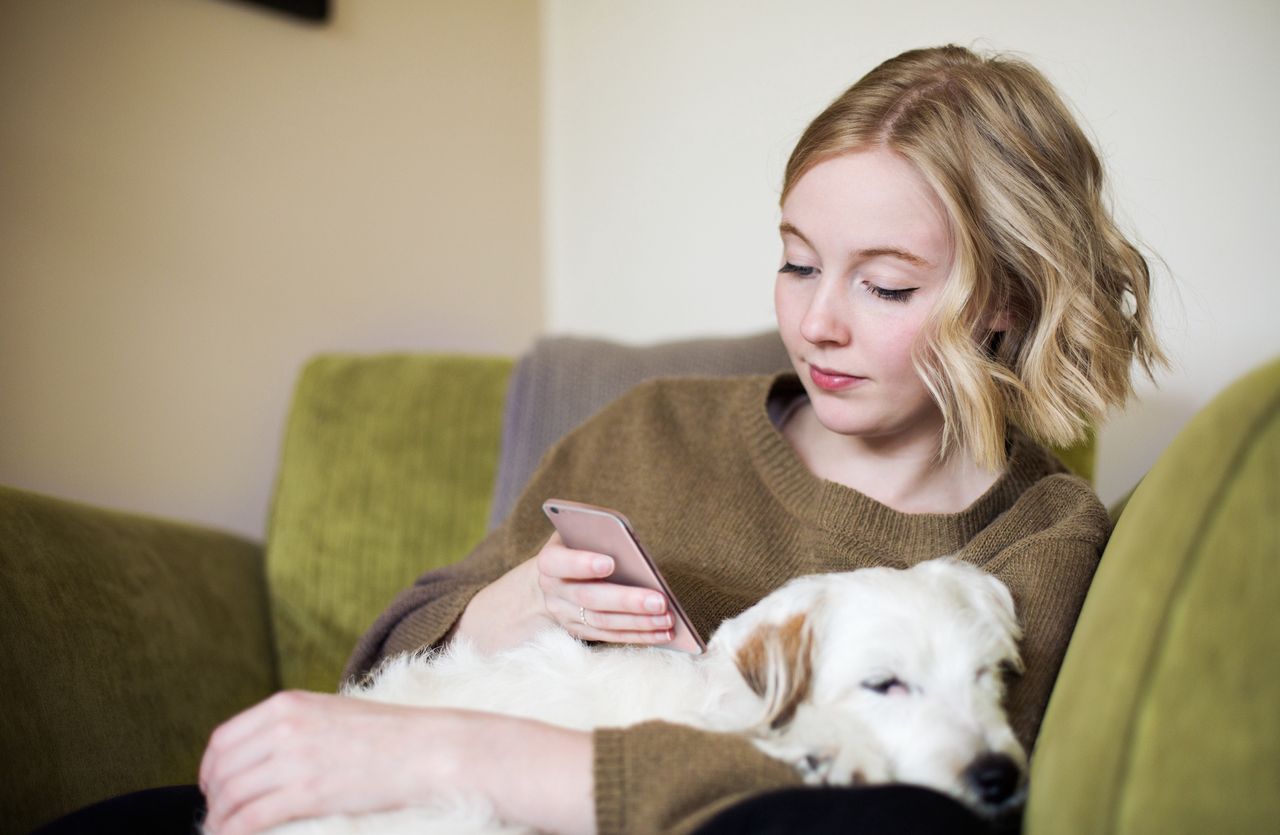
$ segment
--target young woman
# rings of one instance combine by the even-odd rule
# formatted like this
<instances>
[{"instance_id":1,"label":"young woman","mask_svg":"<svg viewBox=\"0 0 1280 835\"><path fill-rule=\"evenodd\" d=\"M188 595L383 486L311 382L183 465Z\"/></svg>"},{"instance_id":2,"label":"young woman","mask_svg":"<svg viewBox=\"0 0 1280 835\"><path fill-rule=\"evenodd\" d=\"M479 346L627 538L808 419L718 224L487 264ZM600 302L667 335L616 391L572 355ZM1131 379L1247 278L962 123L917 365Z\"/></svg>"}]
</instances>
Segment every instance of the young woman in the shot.
<instances>
[{"instance_id":1,"label":"young woman","mask_svg":"<svg viewBox=\"0 0 1280 835\"><path fill-rule=\"evenodd\" d=\"M1026 674L1009 689L1010 714L1023 742L1030 746L1108 530L1106 513L1085 483L1067 474L1041 444L1069 444L1129 395L1132 363L1149 371L1161 358L1150 331L1147 264L1114 225L1103 203L1101 166L1089 142L1047 80L1027 64L945 47L904 53L874 69L809 125L788 163L782 197L782 257L774 293L778 325L795 373L755 378L666 380L645 384L620 399L553 448L509 518L462 563L425 576L393 604L359 645L348 672L358 676L385 656L465 636L490 649L513 645L550 623L595 641L647 643L666 641L672 623L662 595L612 584L610 556L572 551L550 533L539 503L554 496L619 508L631 518L703 635L795 575L876 565L908 565L951 552L984 567L1011 586L1024 625ZM279 695L225 723L213 735L199 774L213 833L238 835L296 817L409 805L439 787L471 788L488 794L506 817L558 832L689 831L744 797L798 782L790 770L738 739L661 723L584 733L473 712L409 709L294 691Z\"/></svg>"}]
</instances>

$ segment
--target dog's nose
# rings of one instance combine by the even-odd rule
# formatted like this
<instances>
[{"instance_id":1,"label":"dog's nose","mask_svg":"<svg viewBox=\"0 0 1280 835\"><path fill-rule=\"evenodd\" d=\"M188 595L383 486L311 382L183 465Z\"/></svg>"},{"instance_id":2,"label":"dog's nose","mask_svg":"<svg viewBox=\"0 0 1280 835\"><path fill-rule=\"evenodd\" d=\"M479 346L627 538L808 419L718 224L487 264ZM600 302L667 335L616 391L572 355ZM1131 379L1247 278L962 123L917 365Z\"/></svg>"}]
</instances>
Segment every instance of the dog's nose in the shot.
<instances>
[{"instance_id":1,"label":"dog's nose","mask_svg":"<svg viewBox=\"0 0 1280 835\"><path fill-rule=\"evenodd\" d=\"M978 758L965 770L965 780L974 789L981 803L994 806L1006 801L1014 794L1020 779L1020 768L1012 758L1005 754L989 753Z\"/></svg>"}]
</instances>

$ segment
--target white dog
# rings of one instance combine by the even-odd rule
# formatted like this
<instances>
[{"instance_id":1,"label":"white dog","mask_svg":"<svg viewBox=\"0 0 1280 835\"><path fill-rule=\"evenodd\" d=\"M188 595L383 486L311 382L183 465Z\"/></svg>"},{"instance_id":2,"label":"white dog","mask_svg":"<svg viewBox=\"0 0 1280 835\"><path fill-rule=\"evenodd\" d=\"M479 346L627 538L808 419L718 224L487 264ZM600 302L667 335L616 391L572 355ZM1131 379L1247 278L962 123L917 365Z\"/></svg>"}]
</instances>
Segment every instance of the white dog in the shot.
<instances>
[{"instance_id":1,"label":"white dog","mask_svg":"<svg viewBox=\"0 0 1280 835\"><path fill-rule=\"evenodd\" d=\"M971 565L945 557L904 570L878 568L797 578L719 628L701 657L656 648L588 647L559 629L547 630L525 645L486 657L462 640L443 651L406 654L385 662L363 686L346 688L347 696L409 705L462 707L529 717L581 730L658 719L749 736L763 752L790 763L809 784L913 783L943 791L985 812L1007 803L1021 782L1026 758L1002 711L1003 671L1020 666L1016 643L1020 636L1009 591L999 580ZM427 806L359 816L337 816L291 823L272 831L281 835L391 835L395 833L529 833L529 829L499 822L483 798L432 797Z\"/></svg>"}]
</instances>

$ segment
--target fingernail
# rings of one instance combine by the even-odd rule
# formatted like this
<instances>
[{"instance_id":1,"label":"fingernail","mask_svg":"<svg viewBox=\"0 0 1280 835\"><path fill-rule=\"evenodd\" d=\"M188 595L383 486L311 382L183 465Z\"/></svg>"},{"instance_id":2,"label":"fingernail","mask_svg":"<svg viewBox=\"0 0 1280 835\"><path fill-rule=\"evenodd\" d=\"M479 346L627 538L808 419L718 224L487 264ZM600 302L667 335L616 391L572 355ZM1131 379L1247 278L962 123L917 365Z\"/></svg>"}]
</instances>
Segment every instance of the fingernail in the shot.
<instances>
[{"instance_id":1,"label":"fingernail","mask_svg":"<svg viewBox=\"0 0 1280 835\"><path fill-rule=\"evenodd\" d=\"M598 556L593 560L592 565L593 571L599 576L606 576L613 572L613 561L609 557L603 556Z\"/></svg>"},{"instance_id":2,"label":"fingernail","mask_svg":"<svg viewBox=\"0 0 1280 835\"><path fill-rule=\"evenodd\" d=\"M652 612L659 612L663 611L664 605L664 599L659 595L654 594L646 597L644 604L646 610Z\"/></svg>"},{"instance_id":3,"label":"fingernail","mask_svg":"<svg viewBox=\"0 0 1280 835\"><path fill-rule=\"evenodd\" d=\"M652 626L660 627L668 627L672 625L669 616L664 615L662 616L656 616L651 619Z\"/></svg>"}]
</instances>

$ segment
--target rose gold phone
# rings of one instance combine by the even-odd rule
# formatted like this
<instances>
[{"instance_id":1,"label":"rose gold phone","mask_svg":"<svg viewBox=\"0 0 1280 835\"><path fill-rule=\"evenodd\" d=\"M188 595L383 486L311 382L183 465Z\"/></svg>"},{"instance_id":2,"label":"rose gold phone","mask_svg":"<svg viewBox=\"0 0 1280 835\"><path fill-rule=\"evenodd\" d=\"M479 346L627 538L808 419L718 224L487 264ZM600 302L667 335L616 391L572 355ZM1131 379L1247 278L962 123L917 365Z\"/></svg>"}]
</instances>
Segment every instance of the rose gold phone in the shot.
<instances>
[{"instance_id":1,"label":"rose gold phone","mask_svg":"<svg viewBox=\"0 0 1280 835\"><path fill-rule=\"evenodd\" d=\"M673 617L673 639L668 643L656 645L695 654L705 652L706 645L693 626L654 563L645 552L627 519L618 512L598 506L550 498L543 505L544 511L568 548L608 555L614 559L616 569L605 581L631 586L637 586L661 592L668 601L668 608Z\"/></svg>"}]
</instances>

